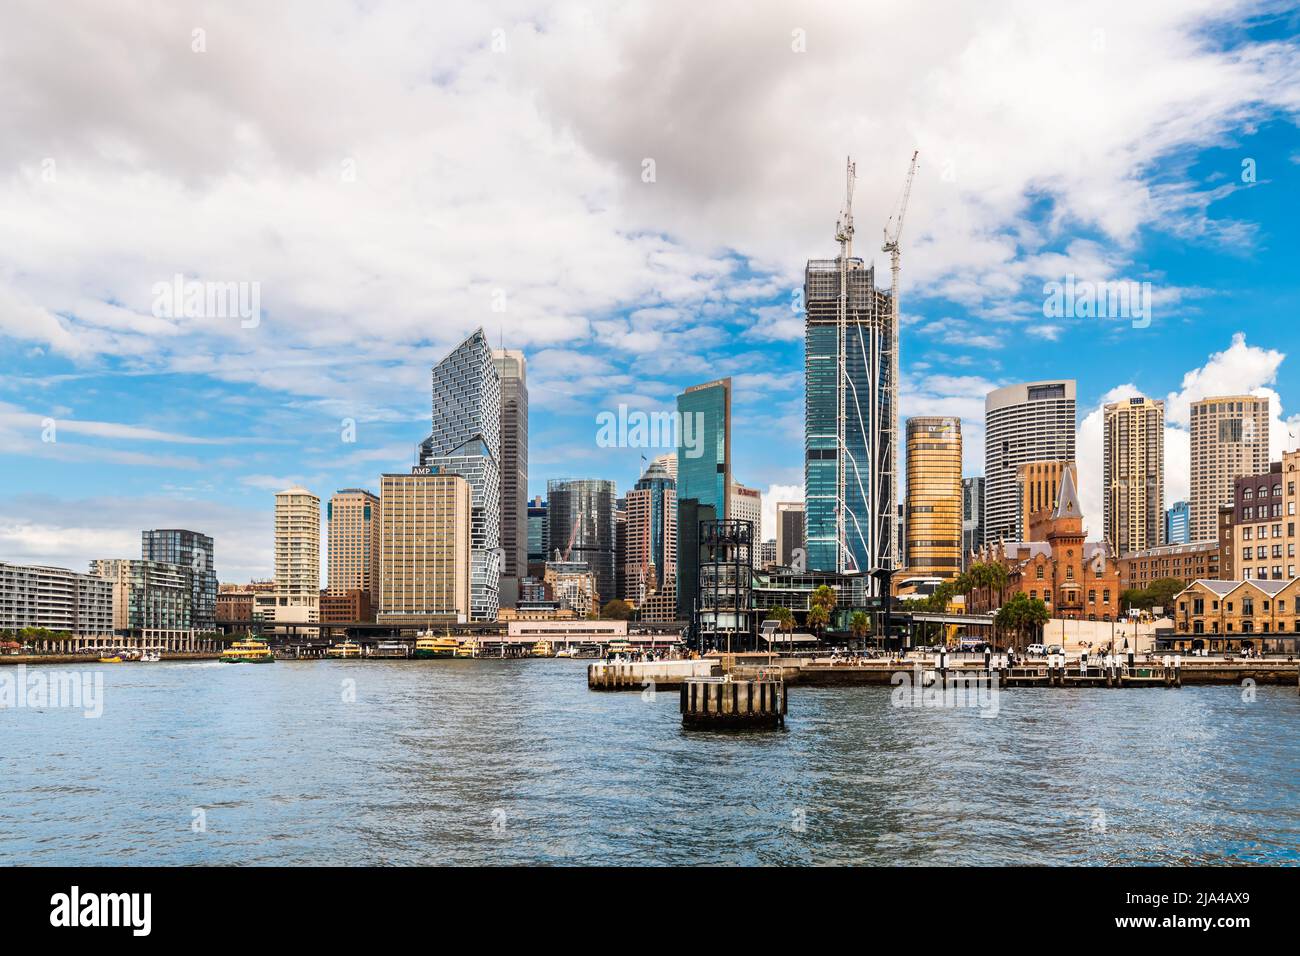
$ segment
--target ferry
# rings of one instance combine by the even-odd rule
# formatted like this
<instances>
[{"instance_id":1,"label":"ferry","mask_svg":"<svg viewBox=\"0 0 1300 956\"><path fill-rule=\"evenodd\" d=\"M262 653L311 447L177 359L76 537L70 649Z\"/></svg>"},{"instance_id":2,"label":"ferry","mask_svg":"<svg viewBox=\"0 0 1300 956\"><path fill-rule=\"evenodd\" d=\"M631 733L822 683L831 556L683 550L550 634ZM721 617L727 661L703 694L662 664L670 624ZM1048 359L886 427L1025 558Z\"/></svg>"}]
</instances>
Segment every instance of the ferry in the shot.
<instances>
[{"instance_id":1,"label":"ferry","mask_svg":"<svg viewBox=\"0 0 1300 956\"><path fill-rule=\"evenodd\" d=\"M339 644L332 645L326 649L325 653L328 658L339 659L355 659L360 658L362 653L360 645L351 641L345 641Z\"/></svg>"},{"instance_id":2,"label":"ferry","mask_svg":"<svg viewBox=\"0 0 1300 956\"><path fill-rule=\"evenodd\" d=\"M471 637L459 644L455 652L455 656L459 658L474 658L478 657L479 651L479 644L477 640Z\"/></svg>"},{"instance_id":3,"label":"ferry","mask_svg":"<svg viewBox=\"0 0 1300 956\"><path fill-rule=\"evenodd\" d=\"M552 656L552 646L549 641L539 640L533 646L531 650L531 656L538 657L548 657Z\"/></svg>"},{"instance_id":4,"label":"ferry","mask_svg":"<svg viewBox=\"0 0 1300 956\"><path fill-rule=\"evenodd\" d=\"M223 651L220 660L227 663L265 663L274 662L275 658L266 641L250 640L237 641L233 643Z\"/></svg>"},{"instance_id":5,"label":"ferry","mask_svg":"<svg viewBox=\"0 0 1300 956\"><path fill-rule=\"evenodd\" d=\"M626 655L630 654L632 650L632 646L630 642L625 640L614 640L609 642L608 647L608 655Z\"/></svg>"},{"instance_id":6,"label":"ferry","mask_svg":"<svg viewBox=\"0 0 1300 956\"><path fill-rule=\"evenodd\" d=\"M573 658L577 656L577 650L570 645L557 649L554 655L557 658Z\"/></svg>"},{"instance_id":7,"label":"ferry","mask_svg":"<svg viewBox=\"0 0 1300 956\"><path fill-rule=\"evenodd\" d=\"M376 658L393 659L404 659L410 656L410 649L406 643L401 641L381 641L376 646L372 656Z\"/></svg>"},{"instance_id":8,"label":"ferry","mask_svg":"<svg viewBox=\"0 0 1300 956\"><path fill-rule=\"evenodd\" d=\"M431 635L423 635L417 638L414 655L415 659L442 659L456 657L460 645L449 633L443 636L435 637Z\"/></svg>"}]
</instances>

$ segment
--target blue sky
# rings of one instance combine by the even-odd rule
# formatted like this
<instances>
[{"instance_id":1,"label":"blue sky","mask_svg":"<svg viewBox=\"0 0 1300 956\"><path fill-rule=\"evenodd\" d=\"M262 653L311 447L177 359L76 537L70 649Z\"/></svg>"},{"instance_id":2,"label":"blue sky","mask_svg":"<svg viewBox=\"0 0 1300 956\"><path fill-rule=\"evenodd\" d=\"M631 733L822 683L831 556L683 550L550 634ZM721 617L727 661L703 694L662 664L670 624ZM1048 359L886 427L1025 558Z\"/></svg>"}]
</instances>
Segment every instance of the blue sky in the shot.
<instances>
[{"instance_id":1,"label":"blue sky","mask_svg":"<svg viewBox=\"0 0 1300 956\"><path fill-rule=\"evenodd\" d=\"M666 410L684 386L730 374L735 382L734 473L775 501L801 493L802 325L790 302L807 257L831 257L846 153L858 162L856 250L888 275L879 235L899 196L912 148L922 150L903 241L903 413L962 416L968 474L981 472L983 394L1005 382L1067 376L1079 380L1081 490L1086 514L1099 505L1099 403L1135 391L1169 400L1169 500L1186 484L1185 404L1205 394L1266 389L1275 396L1274 456L1300 421L1300 283L1295 268L1300 212L1300 55L1295 18L1281 5L1101 4L1086 22L1047 5L992 5L975 15L893 11L891 48L868 60L859 53L882 23L871 9L844 18L832 7L774 8L738 21L728 10L632 4L616 13L572 4L514 3L438 17L396 6L313 5L311 15L182 4L114 20L88 6L70 29L31 9L13 14L0 49L14 68L4 82L13 128L0 153L0 553L0 559L70 564L136 553L142 526L189 526L215 535L223 580L269 573L271 493L296 481L323 495L407 467L428 425L428 368L475 326L529 357L532 492L554 477L611 477L624 489L638 477L643 450L596 447L596 414L619 407ZM1151 282L1154 320L1140 330L1124 319L1045 319L1043 284L1066 278ZM189 279L259 284L261 322L245 329L237 317L158 315L152 287L178 273ZM68 83L51 76L58 62L80 64ZM148 48L124 66L119 45ZM825 96L830 83L871 95Z\"/></svg>"}]
</instances>

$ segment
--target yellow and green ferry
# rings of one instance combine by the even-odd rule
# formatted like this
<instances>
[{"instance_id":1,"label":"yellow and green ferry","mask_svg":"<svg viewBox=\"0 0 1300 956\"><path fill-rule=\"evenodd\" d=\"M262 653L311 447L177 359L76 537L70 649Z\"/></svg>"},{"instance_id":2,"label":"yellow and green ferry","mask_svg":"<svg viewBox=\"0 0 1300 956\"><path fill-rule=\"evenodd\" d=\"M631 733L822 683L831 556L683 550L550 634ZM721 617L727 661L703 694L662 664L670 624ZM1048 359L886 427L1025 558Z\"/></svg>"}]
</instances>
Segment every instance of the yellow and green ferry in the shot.
<instances>
[{"instance_id":1,"label":"yellow and green ferry","mask_svg":"<svg viewBox=\"0 0 1300 956\"><path fill-rule=\"evenodd\" d=\"M362 654L362 650L360 645L354 642L345 640L344 642L332 645L327 648L325 652L326 657L334 659L355 659L360 658Z\"/></svg>"},{"instance_id":2,"label":"yellow and green ferry","mask_svg":"<svg viewBox=\"0 0 1300 956\"><path fill-rule=\"evenodd\" d=\"M426 635L418 637L415 645L414 654L415 659L443 659L455 657L459 648L459 642L448 634L441 636Z\"/></svg>"},{"instance_id":3,"label":"yellow and green ferry","mask_svg":"<svg viewBox=\"0 0 1300 956\"><path fill-rule=\"evenodd\" d=\"M275 658L266 642L255 640L244 640L233 643L223 651L220 660L226 663L265 663L274 662Z\"/></svg>"}]
</instances>

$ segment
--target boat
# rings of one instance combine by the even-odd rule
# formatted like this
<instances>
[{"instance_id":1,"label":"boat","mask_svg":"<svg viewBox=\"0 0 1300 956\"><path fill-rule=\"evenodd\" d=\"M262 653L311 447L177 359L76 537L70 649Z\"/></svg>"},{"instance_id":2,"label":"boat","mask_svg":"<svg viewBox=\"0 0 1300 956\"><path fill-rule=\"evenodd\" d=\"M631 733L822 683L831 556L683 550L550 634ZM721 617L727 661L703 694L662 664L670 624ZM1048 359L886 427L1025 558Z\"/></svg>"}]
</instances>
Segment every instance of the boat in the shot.
<instances>
[{"instance_id":1,"label":"boat","mask_svg":"<svg viewBox=\"0 0 1300 956\"><path fill-rule=\"evenodd\" d=\"M381 641L376 646L372 654L373 658L394 659L407 659L410 655L410 649L407 643L402 641Z\"/></svg>"},{"instance_id":2,"label":"boat","mask_svg":"<svg viewBox=\"0 0 1300 956\"><path fill-rule=\"evenodd\" d=\"M326 649L325 653L327 658L338 659L356 659L361 657L361 649L360 645L354 642L345 640L344 642L332 645Z\"/></svg>"},{"instance_id":3,"label":"boat","mask_svg":"<svg viewBox=\"0 0 1300 956\"><path fill-rule=\"evenodd\" d=\"M232 663L267 663L272 662L276 659L265 641L251 640L236 641L224 650L220 658L221 662Z\"/></svg>"},{"instance_id":4,"label":"boat","mask_svg":"<svg viewBox=\"0 0 1300 956\"><path fill-rule=\"evenodd\" d=\"M140 662L151 663L161 662L161 654L157 650L143 654L140 658Z\"/></svg>"},{"instance_id":5,"label":"boat","mask_svg":"<svg viewBox=\"0 0 1300 956\"><path fill-rule=\"evenodd\" d=\"M630 642L626 640L614 640L609 642L608 647L608 655L626 655L630 654L632 650L632 646Z\"/></svg>"},{"instance_id":6,"label":"boat","mask_svg":"<svg viewBox=\"0 0 1300 956\"><path fill-rule=\"evenodd\" d=\"M119 655L115 654L111 656L101 656L98 660L99 663L104 664L110 664L123 663L123 658Z\"/></svg>"},{"instance_id":7,"label":"boat","mask_svg":"<svg viewBox=\"0 0 1300 956\"><path fill-rule=\"evenodd\" d=\"M556 650L554 656L557 658L573 658L577 656L577 651L571 646L566 646Z\"/></svg>"},{"instance_id":8,"label":"boat","mask_svg":"<svg viewBox=\"0 0 1300 956\"><path fill-rule=\"evenodd\" d=\"M553 656L552 647L550 641L540 640L533 645L531 652L531 656L538 657L548 657Z\"/></svg>"},{"instance_id":9,"label":"boat","mask_svg":"<svg viewBox=\"0 0 1300 956\"><path fill-rule=\"evenodd\" d=\"M425 634L418 637L415 645L414 658L419 659L444 659L456 656L460 644L448 633L444 635L435 637L430 634Z\"/></svg>"},{"instance_id":10,"label":"boat","mask_svg":"<svg viewBox=\"0 0 1300 956\"><path fill-rule=\"evenodd\" d=\"M459 644L455 652L455 656L459 658L474 658L478 657L479 651L479 643L476 639L471 637Z\"/></svg>"}]
</instances>

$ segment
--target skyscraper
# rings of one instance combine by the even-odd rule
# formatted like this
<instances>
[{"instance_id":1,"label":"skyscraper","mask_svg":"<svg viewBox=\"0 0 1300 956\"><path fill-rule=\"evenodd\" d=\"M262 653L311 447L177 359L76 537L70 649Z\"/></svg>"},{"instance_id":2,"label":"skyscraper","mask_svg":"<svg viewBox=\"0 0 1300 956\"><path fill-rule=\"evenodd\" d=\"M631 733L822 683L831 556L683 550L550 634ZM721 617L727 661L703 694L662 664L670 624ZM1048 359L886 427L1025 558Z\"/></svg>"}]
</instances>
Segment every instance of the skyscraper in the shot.
<instances>
[{"instance_id":1,"label":"skyscraper","mask_svg":"<svg viewBox=\"0 0 1300 956\"><path fill-rule=\"evenodd\" d=\"M1142 397L1104 405L1103 474L1104 502L1103 538L1119 556L1156 547L1164 543L1164 402Z\"/></svg>"},{"instance_id":2,"label":"skyscraper","mask_svg":"<svg viewBox=\"0 0 1300 956\"><path fill-rule=\"evenodd\" d=\"M1042 517L1044 512L1050 512L1055 509L1065 473L1069 470L1073 486L1078 489L1078 479L1077 464L1073 461L1046 460L1026 462L1017 466L1017 496L1020 508L1017 529L1019 540L1034 540L1031 530L1035 515Z\"/></svg>"},{"instance_id":3,"label":"skyscraper","mask_svg":"<svg viewBox=\"0 0 1300 956\"><path fill-rule=\"evenodd\" d=\"M381 540L380 498L367 490L353 488L337 491L327 504L327 589L329 594L341 596L354 591L364 591L373 606L379 603Z\"/></svg>"},{"instance_id":4,"label":"skyscraper","mask_svg":"<svg viewBox=\"0 0 1300 956\"><path fill-rule=\"evenodd\" d=\"M501 543L504 559L501 575L501 597L503 606L514 606L518 599L518 580L527 574L528 400L525 357L521 351L499 349L493 351L493 359L501 381L501 470L500 497Z\"/></svg>"},{"instance_id":5,"label":"skyscraper","mask_svg":"<svg viewBox=\"0 0 1300 956\"><path fill-rule=\"evenodd\" d=\"M198 630L212 630L215 626L215 611L218 582L215 566L214 541L209 535L182 529L142 530L142 560L147 561L185 565L191 569L193 593L191 617L193 627Z\"/></svg>"},{"instance_id":6,"label":"skyscraper","mask_svg":"<svg viewBox=\"0 0 1300 956\"><path fill-rule=\"evenodd\" d=\"M478 329L432 369L432 428L430 436L421 444L420 463L441 474L458 474L465 478L471 486L471 621L492 621L498 617L501 564L500 539L500 485L501 380L483 331Z\"/></svg>"},{"instance_id":7,"label":"skyscraper","mask_svg":"<svg viewBox=\"0 0 1300 956\"><path fill-rule=\"evenodd\" d=\"M1177 544L1186 544L1191 542L1190 533L1190 503L1184 500L1173 503L1165 512L1165 543L1170 545Z\"/></svg>"},{"instance_id":8,"label":"skyscraper","mask_svg":"<svg viewBox=\"0 0 1300 956\"><path fill-rule=\"evenodd\" d=\"M527 507L527 556L528 576L540 579L544 573L544 566L549 557L549 526L546 501L540 494L529 501Z\"/></svg>"},{"instance_id":9,"label":"skyscraper","mask_svg":"<svg viewBox=\"0 0 1300 956\"><path fill-rule=\"evenodd\" d=\"M1193 542L1214 539L1218 532L1218 508L1233 503L1233 483L1236 477L1259 474L1269 469L1269 398L1246 395L1210 397L1192 403L1190 410L1190 474L1191 538Z\"/></svg>"},{"instance_id":10,"label":"skyscraper","mask_svg":"<svg viewBox=\"0 0 1300 956\"><path fill-rule=\"evenodd\" d=\"M688 523L703 520L720 520L726 517L731 483L731 378L719 380L690 387L677 397L680 432L676 458L676 497L678 510L677 605L679 615L688 619L695 604L699 582L699 527L687 528Z\"/></svg>"},{"instance_id":11,"label":"skyscraper","mask_svg":"<svg viewBox=\"0 0 1300 956\"><path fill-rule=\"evenodd\" d=\"M296 486L277 493L275 497L275 623L311 623L319 620L320 536L320 499L306 489Z\"/></svg>"},{"instance_id":12,"label":"skyscraper","mask_svg":"<svg viewBox=\"0 0 1300 956\"><path fill-rule=\"evenodd\" d=\"M1017 495L1018 466L1029 461L1076 461L1076 382L1061 379L1010 385L990 392L986 397L985 422L985 504L983 536L986 543L1002 540L1024 540L1028 529L1022 527L1021 504Z\"/></svg>"},{"instance_id":13,"label":"skyscraper","mask_svg":"<svg viewBox=\"0 0 1300 956\"><path fill-rule=\"evenodd\" d=\"M410 474L384 474L381 479L381 582L378 619L381 623L422 623L433 617L465 623L471 614L471 584L472 494L469 482L459 475L432 473L430 469L418 465Z\"/></svg>"},{"instance_id":14,"label":"skyscraper","mask_svg":"<svg viewBox=\"0 0 1300 956\"><path fill-rule=\"evenodd\" d=\"M963 538L962 551L962 569L966 569L970 560L970 555L982 545L983 540L982 525L984 509L985 481L984 476L970 476L962 479L962 534Z\"/></svg>"},{"instance_id":15,"label":"skyscraper","mask_svg":"<svg viewBox=\"0 0 1300 956\"><path fill-rule=\"evenodd\" d=\"M803 502L776 502L776 551L775 560L778 565L792 567L795 559L795 550L804 550L804 527L805 511Z\"/></svg>"},{"instance_id":16,"label":"skyscraper","mask_svg":"<svg viewBox=\"0 0 1300 956\"><path fill-rule=\"evenodd\" d=\"M906 546L908 574L916 576L955 577L961 571L962 543L962 447L960 419L953 417L914 417L906 421L907 461Z\"/></svg>"},{"instance_id":17,"label":"skyscraper","mask_svg":"<svg viewBox=\"0 0 1300 956\"><path fill-rule=\"evenodd\" d=\"M843 244L840 258L808 261L805 274L805 478L806 546L808 569L831 571L870 571L895 568L896 504L896 412L892 402L896 355L892 331L890 294L875 285L874 267L852 256L849 244Z\"/></svg>"},{"instance_id":18,"label":"skyscraper","mask_svg":"<svg viewBox=\"0 0 1300 956\"><path fill-rule=\"evenodd\" d=\"M751 522L752 545L750 557L754 567L760 567L761 551L759 544L762 539L762 494L756 489L749 488L733 480L728 507L728 519L733 520L742 520Z\"/></svg>"},{"instance_id":19,"label":"skyscraper","mask_svg":"<svg viewBox=\"0 0 1300 956\"><path fill-rule=\"evenodd\" d=\"M549 536L553 556L558 549L563 563L584 563L593 574L601 606L616 597L616 534L615 527L616 495L615 482L608 480L550 480L547 486L547 508L550 527Z\"/></svg>"},{"instance_id":20,"label":"skyscraper","mask_svg":"<svg viewBox=\"0 0 1300 956\"><path fill-rule=\"evenodd\" d=\"M675 587L676 569L676 483L667 470L665 457L655 458L626 497L626 538L623 598L641 606L649 595L660 592L666 587Z\"/></svg>"}]
</instances>

